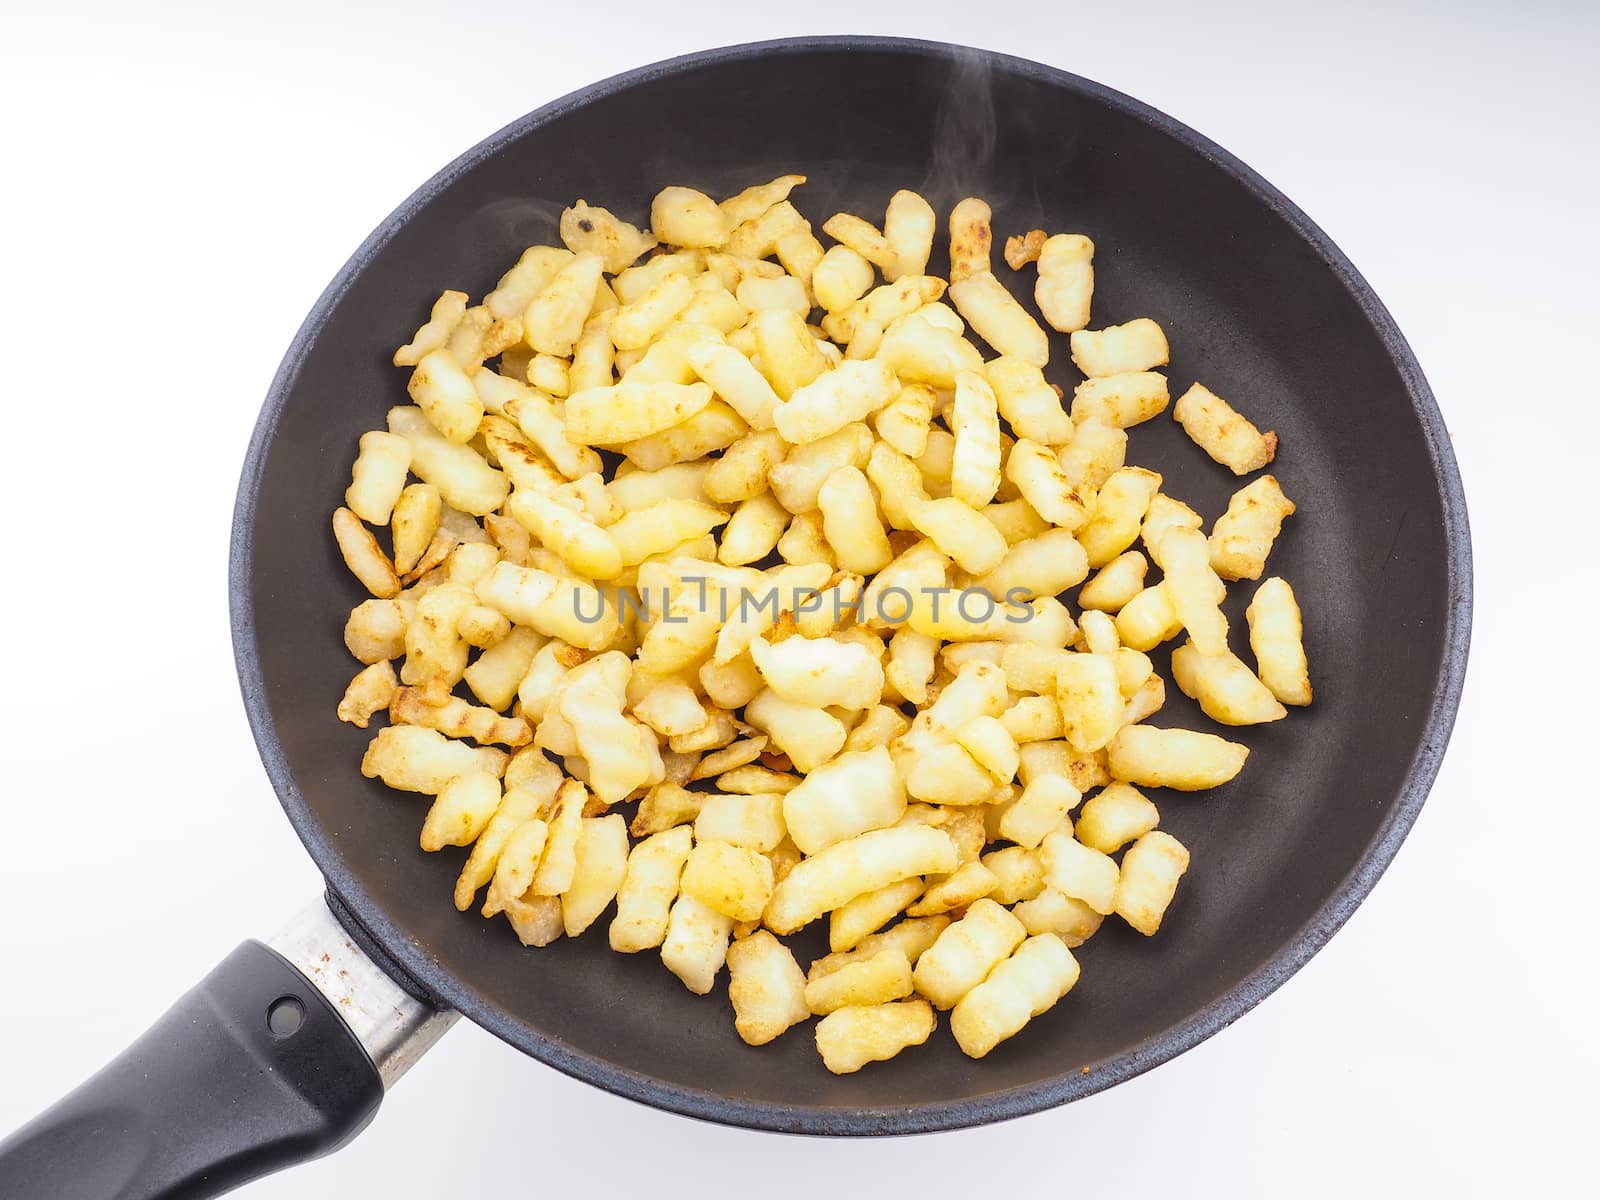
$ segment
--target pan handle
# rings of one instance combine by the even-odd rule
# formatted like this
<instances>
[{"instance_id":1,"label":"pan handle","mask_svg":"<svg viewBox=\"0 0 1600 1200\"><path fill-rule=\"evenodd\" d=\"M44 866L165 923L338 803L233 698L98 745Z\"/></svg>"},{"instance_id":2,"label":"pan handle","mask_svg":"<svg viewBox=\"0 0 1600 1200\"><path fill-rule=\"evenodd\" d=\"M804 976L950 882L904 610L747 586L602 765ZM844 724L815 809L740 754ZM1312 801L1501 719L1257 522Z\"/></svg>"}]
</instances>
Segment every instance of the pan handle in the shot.
<instances>
[{"instance_id":1,"label":"pan handle","mask_svg":"<svg viewBox=\"0 0 1600 1200\"><path fill-rule=\"evenodd\" d=\"M456 1014L439 1011L411 996L377 967L319 902L268 944L246 940L112 1063L29 1124L0 1143L0 1195L9 1200L193 1200L221 1194L253 1178L336 1150L367 1125L386 1090L453 1022Z\"/></svg>"}]
</instances>

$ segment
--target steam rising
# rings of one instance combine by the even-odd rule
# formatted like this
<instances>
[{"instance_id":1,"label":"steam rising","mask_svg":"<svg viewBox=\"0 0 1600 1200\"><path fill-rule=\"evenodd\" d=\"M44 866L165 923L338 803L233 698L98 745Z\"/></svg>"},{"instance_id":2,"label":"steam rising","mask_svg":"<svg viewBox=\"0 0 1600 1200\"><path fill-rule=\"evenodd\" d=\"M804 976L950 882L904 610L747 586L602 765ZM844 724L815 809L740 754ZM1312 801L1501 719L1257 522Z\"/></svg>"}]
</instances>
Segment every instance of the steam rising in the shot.
<instances>
[{"instance_id":1,"label":"steam rising","mask_svg":"<svg viewBox=\"0 0 1600 1200\"><path fill-rule=\"evenodd\" d=\"M965 196L976 195L992 198L997 176L994 170L997 124L989 61L978 53L963 49L955 53L949 83L936 114L930 172L921 190L937 208L944 209Z\"/></svg>"}]
</instances>

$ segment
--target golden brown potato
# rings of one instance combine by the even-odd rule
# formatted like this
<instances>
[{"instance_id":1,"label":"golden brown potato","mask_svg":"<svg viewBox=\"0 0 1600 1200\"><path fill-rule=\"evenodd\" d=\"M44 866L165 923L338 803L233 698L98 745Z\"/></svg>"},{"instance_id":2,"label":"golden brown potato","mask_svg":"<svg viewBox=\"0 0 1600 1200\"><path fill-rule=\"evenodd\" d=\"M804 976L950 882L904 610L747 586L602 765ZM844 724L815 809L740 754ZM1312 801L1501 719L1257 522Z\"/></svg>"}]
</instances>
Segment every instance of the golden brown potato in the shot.
<instances>
[{"instance_id":1,"label":"golden brown potato","mask_svg":"<svg viewBox=\"0 0 1600 1200\"><path fill-rule=\"evenodd\" d=\"M1146 726L1167 695L1150 651L1175 636L1171 677L1215 721L1277 721L1311 698L1299 608L1283 580L1262 583L1247 612L1259 677L1229 651L1222 605L1230 581L1259 578L1291 504L1270 475L1241 488L1207 539L1201 517L1128 457L1129 429L1168 407L1167 337L1150 318L1091 331L1096 246L1087 236L1034 230L1006 242L1010 268L1038 261L1032 303L1019 302L993 274L990 206L971 196L950 213L950 282L926 273L938 218L921 195L897 191L879 228L847 212L827 220L828 250L790 196L803 177L784 176L722 200L677 184L655 194L648 232L580 199L561 216L561 246L528 247L481 302L447 291L397 354L414 400L363 437L334 532L343 557L373 595L350 611L344 641L361 665L336 714L359 727L389 710L361 763L365 775L433 797L418 838L423 850L470 846L452 899L506 919L524 946L579 935L616 901L608 939L620 953L652 949L692 992L711 991L725 961L738 1036L759 1046L815 1012L824 1066L844 1074L928 1039L943 1006L962 1051L981 1058L1052 1005L1078 978L1072 954L1113 911L1148 935L1159 926L1189 859L1140 787L1218 787L1243 769L1249 750L1206 733ZM1197 384L1174 404L1174 416L1211 456L1242 473L1270 462L1276 442ZM832 950L805 974L779 939L825 916ZM1084 380L1064 407L1045 328L1066 332Z\"/></svg>"}]
</instances>

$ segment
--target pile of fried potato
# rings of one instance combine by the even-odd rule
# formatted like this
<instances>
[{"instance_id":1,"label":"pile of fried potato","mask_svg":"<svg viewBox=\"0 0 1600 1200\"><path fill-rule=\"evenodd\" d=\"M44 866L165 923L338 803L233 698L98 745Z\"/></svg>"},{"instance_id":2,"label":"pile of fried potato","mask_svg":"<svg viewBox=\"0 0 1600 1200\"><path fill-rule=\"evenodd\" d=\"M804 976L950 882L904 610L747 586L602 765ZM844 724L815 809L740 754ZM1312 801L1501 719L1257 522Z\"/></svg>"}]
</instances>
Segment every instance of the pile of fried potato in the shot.
<instances>
[{"instance_id":1,"label":"pile of fried potato","mask_svg":"<svg viewBox=\"0 0 1600 1200\"><path fill-rule=\"evenodd\" d=\"M949 214L950 281L927 274L937 215L919 194L897 192L880 226L843 212L823 223L826 247L788 197L804 178L788 175L722 200L676 185L655 196L647 232L579 199L560 219L561 246L531 246L477 305L449 290L393 361L410 369L408 405L364 437L333 532L347 565L372 595L349 615L345 643L362 664L337 712L358 727L388 710L361 763L364 775L434 798L421 829L421 848L471 847L454 890L457 909L504 915L526 946L580 934L616 904L608 939L617 952L655 951L692 992L708 993L725 963L739 1036L760 1045L817 1014L816 1043L828 1070L847 1073L927 1040L942 1009L963 1052L981 1058L1074 987L1077 948L1111 915L1154 935L1190 860L1141 788L1208 789L1235 777L1249 751L1212 733L1149 725L1166 693L1147 653L1174 637L1173 680L1216 723L1248 726L1311 702L1297 600L1281 578L1260 583L1247 610L1255 669L1230 652L1222 601L1228 581L1258 580L1291 503L1270 474L1243 486L1211 529L1150 470L1124 464L1129 428L1168 409L1167 338L1150 318L1090 331L1094 244L1081 234L1029 231L1004 247L1011 270L1037 263L1034 295L1045 325L1068 334L1080 381L1069 404L1047 379L1048 333L992 271L989 205L964 199ZM1173 404L1173 415L1209 457L1242 476L1271 462L1277 441L1197 382ZM832 953L803 970L782 938L826 917Z\"/></svg>"}]
</instances>

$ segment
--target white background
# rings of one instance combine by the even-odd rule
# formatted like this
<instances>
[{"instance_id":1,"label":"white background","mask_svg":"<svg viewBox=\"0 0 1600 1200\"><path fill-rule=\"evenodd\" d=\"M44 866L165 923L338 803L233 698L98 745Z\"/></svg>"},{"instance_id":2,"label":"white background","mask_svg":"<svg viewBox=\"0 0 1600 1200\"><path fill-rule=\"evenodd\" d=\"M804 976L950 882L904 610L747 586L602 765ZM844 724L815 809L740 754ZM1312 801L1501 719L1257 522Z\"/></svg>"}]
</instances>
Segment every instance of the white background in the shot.
<instances>
[{"instance_id":1,"label":"white background","mask_svg":"<svg viewBox=\"0 0 1600 1200\"><path fill-rule=\"evenodd\" d=\"M822 1142L740 1132L658 1114L571 1081L461 1026L389 1098L373 1127L340 1155L253 1186L252 1197L619 1194L633 1188L682 1197L884 1192L1245 1196L1582 1192L1593 1186L1598 811L1591 702L1596 668L1595 383L1600 15L1582 3L1247 6L1231 3L899 5L759 4L365 6L321 3L222 6L37 4L8 14L0 51L0 290L5 687L0 688L0 1129L17 1124L92 1071L243 936L269 933L319 889L260 769L236 692L226 620L225 565L236 476L261 396L304 311L366 232L440 164L519 114L601 76L703 46L809 32L895 32L978 44L1047 60L1141 97L1219 140L1285 190L1349 252L1405 329L1436 389L1467 481L1477 559L1477 622L1467 695L1443 774L1408 843L1371 898L1327 950L1248 1018L1174 1063L1071 1107L988 1129L887 1142Z\"/></svg>"}]
</instances>

